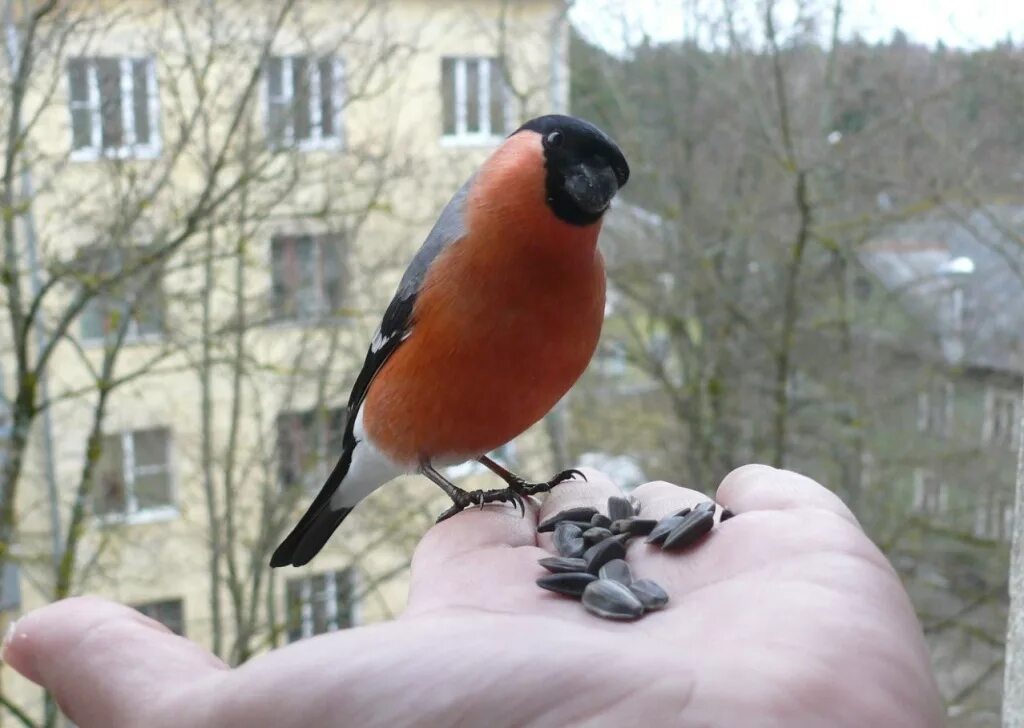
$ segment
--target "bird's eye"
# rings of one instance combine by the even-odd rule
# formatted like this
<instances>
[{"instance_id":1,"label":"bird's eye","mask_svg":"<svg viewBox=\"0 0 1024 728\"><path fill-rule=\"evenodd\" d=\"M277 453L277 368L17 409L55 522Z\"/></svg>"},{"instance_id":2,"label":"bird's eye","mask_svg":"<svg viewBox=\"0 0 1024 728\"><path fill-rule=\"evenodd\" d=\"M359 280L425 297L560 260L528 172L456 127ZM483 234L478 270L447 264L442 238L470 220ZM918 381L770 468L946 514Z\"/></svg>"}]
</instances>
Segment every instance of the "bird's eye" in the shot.
<instances>
[{"instance_id":1,"label":"bird's eye","mask_svg":"<svg viewBox=\"0 0 1024 728\"><path fill-rule=\"evenodd\" d=\"M558 147L562 145L563 139L563 134L559 131L553 131L547 135L545 140L548 147Z\"/></svg>"}]
</instances>

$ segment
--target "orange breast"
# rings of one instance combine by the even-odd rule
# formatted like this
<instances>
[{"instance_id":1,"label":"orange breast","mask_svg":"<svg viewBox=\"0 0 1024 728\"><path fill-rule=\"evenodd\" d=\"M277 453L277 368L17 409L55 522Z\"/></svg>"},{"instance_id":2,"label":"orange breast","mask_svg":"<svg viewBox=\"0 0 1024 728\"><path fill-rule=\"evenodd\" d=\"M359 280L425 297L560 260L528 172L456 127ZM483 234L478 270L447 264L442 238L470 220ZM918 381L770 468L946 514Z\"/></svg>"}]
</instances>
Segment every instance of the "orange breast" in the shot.
<instances>
[{"instance_id":1,"label":"orange breast","mask_svg":"<svg viewBox=\"0 0 1024 728\"><path fill-rule=\"evenodd\" d=\"M364 425L374 443L392 458L414 466L423 459L473 458L503 445L543 417L583 373L596 347L603 318L605 291L604 265L596 244L600 224L584 228L567 225L555 217L544 203L543 168L539 140L531 133L511 138L482 169L466 202L468 236L442 253L430 269L414 309L412 334L389 359L370 386L364 405Z\"/></svg>"}]
</instances>

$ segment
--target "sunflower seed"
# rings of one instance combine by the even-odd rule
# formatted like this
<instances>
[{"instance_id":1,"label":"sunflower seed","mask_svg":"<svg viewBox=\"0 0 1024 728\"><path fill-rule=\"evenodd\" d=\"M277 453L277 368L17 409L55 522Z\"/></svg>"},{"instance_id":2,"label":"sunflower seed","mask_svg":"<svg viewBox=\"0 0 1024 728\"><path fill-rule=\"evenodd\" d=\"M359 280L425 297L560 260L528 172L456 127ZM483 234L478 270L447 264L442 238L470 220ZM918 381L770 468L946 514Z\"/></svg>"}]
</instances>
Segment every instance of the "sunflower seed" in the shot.
<instances>
[{"instance_id":1,"label":"sunflower seed","mask_svg":"<svg viewBox=\"0 0 1024 728\"><path fill-rule=\"evenodd\" d=\"M583 557L587 563L587 570L594 574L598 573L601 567L610 561L616 559L624 559L626 554L625 545L615 537L603 540L587 549L583 555Z\"/></svg>"},{"instance_id":2,"label":"sunflower seed","mask_svg":"<svg viewBox=\"0 0 1024 728\"><path fill-rule=\"evenodd\" d=\"M632 576L630 568L626 561L622 559L615 559L610 561L600 568L599 573L599 578L608 580L615 581L628 586L632 583Z\"/></svg>"},{"instance_id":3,"label":"sunflower seed","mask_svg":"<svg viewBox=\"0 0 1024 728\"><path fill-rule=\"evenodd\" d=\"M559 557L547 557L537 561L541 566L553 573L565 573L582 572L586 571L586 562L581 558Z\"/></svg>"},{"instance_id":4,"label":"sunflower seed","mask_svg":"<svg viewBox=\"0 0 1024 728\"><path fill-rule=\"evenodd\" d=\"M689 514L693 510L692 507L686 507L677 512L671 515L678 517L683 517Z\"/></svg>"},{"instance_id":5,"label":"sunflower seed","mask_svg":"<svg viewBox=\"0 0 1024 728\"><path fill-rule=\"evenodd\" d=\"M715 501L705 501L695 506L693 510L696 511L707 511L713 513L715 512L716 506Z\"/></svg>"},{"instance_id":6,"label":"sunflower seed","mask_svg":"<svg viewBox=\"0 0 1024 728\"><path fill-rule=\"evenodd\" d=\"M584 543L588 546L593 545L613 535L609 529L595 526L583 532Z\"/></svg>"},{"instance_id":7,"label":"sunflower seed","mask_svg":"<svg viewBox=\"0 0 1024 728\"><path fill-rule=\"evenodd\" d=\"M709 532L714 524L714 516L712 510L695 510L681 521L664 540L662 544L663 549L681 548L690 545Z\"/></svg>"},{"instance_id":8,"label":"sunflower seed","mask_svg":"<svg viewBox=\"0 0 1024 728\"><path fill-rule=\"evenodd\" d=\"M646 539L646 543L661 544L668 535L683 521L683 517L677 516L668 516L657 523L648 535Z\"/></svg>"},{"instance_id":9,"label":"sunflower seed","mask_svg":"<svg viewBox=\"0 0 1024 728\"><path fill-rule=\"evenodd\" d=\"M597 511L592 507L577 507L563 511L548 518L541 522L538 526L538 532L549 532L554 530L558 523L565 521L580 521L589 524L590 520Z\"/></svg>"},{"instance_id":10,"label":"sunflower seed","mask_svg":"<svg viewBox=\"0 0 1024 728\"><path fill-rule=\"evenodd\" d=\"M595 527L608 528L611 523L611 519L603 514L597 513L591 518L590 525Z\"/></svg>"},{"instance_id":11,"label":"sunflower seed","mask_svg":"<svg viewBox=\"0 0 1024 728\"><path fill-rule=\"evenodd\" d=\"M558 524L555 530L554 537L554 544L557 551L562 557L577 557L581 556L586 546L582 534L582 530L577 526L571 523L562 522Z\"/></svg>"},{"instance_id":12,"label":"sunflower seed","mask_svg":"<svg viewBox=\"0 0 1024 728\"><path fill-rule=\"evenodd\" d=\"M643 606L638 597L625 586L619 582L602 579L598 579L587 585L583 592L582 601L585 608L596 615L604 618L625 620L634 619L641 616L643 612Z\"/></svg>"},{"instance_id":13,"label":"sunflower seed","mask_svg":"<svg viewBox=\"0 0 1024 728\"><path fill-rule=\"evenodd\" d=\"M727 508L723 508L720 517L720 523L730 519L735 516L734 512Z\"/></svg>"},{"instance_id":14,"label":"sunflower seed","mask_svg":"<svg viewBox=\"0 0 1024 728\"><path fill-rule=\"evenodd\" d=\"M650 519L645 519L632 518L614 521L609 530L614 534L627 533L633 536L646 536L656 527L657 521Z\"/></svg>"},{"instance_id":15,"label":"sunflower seed","mask_svg":"<svg viewBox=\"0 0 1024 728\"><path fill-rule=\"evenodd\" d=\"M578 597L583 593L587 585L597 580L595 575L584 572L573 572L569 573L554 573L538 578L535 583L542 588L561 594Z\"/></svg>"},{"instance_id":16,"label":"sunflower seed","mask_svg":"<svg viewBox=\"0 0 1024 728\"><path fill-rule=\"evenodd\" d=\"M632 518L635 514L634 509L630 501L623 497L613 496L608 498L608 518L612 521Z\"/></svg>"},{"instance_id":17,"label":"sunflower seed","mask_svg":"<svg viewBox=\"0 0 1024 728\"><path fill-rule=\"evenodd\" d=\"M655 610L659 609L665 606L669 598L666 592L657 584L653 580L647 579L640 579L628 585L630 590L639 600L646 611Z\"/></svg>"},{"instance_id":18,"label":"sunflower seed","mask_svg":"<svg viewBox=\"0 0 1024 728\"><path fill-rule=\"evenodd\" d=\"M629 539L634 535L628 532L621 533L612 536L607 540L612 540L620 542L624 547L628 546Z\"/></svg>"},{"instance_id":19,"label":"sunflower seed","mask_svg":"<svg viewBox=\"0 0 1024 728\"><path fill-rule=\"evenodd\" d=\"M633 509L635 515L640 515L641 511L641 504L639 500L634 495L630 494L627 497Z\"/></svg>"}]
</instances>

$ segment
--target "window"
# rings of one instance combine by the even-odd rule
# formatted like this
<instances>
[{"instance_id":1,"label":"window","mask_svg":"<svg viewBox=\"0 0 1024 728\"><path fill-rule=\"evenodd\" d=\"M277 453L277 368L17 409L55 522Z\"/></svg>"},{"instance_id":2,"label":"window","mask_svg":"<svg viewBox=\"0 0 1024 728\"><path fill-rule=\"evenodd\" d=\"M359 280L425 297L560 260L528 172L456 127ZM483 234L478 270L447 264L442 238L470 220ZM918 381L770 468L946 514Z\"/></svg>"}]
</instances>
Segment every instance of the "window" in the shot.
<instances>
[{"instance_id":1,"label":"window","mask_svg":"<svg viewBox=\"0 0 1024 728\"><path fill-rule=\"evenodd\" d=\"M948 491L945 483L941 482L933 472L918 467L914 472L914 498L913 507L918 513L934 515L944 513L948 507Z\"/></svg>"},{"instance_id":2,"label":"window","mask_svg":"<svg viewBox=\"0 0 1024 728\"><path fill-rule=\"evenodd\" d=\"M998 391L990 388L986 394L986 415L983 430L984 441L996 447L1017 448L1021 417L1019 406L1019 396L1016 392Z\"/></svg>"},{"instance_id":3,"label":"window","mask_svg":"<svg viewBox=\"0 0 1024 728\"><path fill-rule=\"evenodd\" d=\"M341 111L343 102L343 80L341 62L334 56L276 56L268 59L266 67L266 125L268 141L272 148L324 148L341 146L342 141Z\"/></svg>"},{"instance_id":4,"label":"window","mask_svg":"<svg viewBox=\"0 0 1024 728\"><path fill-rule=\"evenodd\" d=\"M487 143L500 138L511 131L511 93L506 82L502 65L498 58L443 58L442 64L443 136L449 140L473 143Z\"/></svg>"},{"instance_id":5,"label":"window","mask_svg":"<svg viewBox=\"0 0 1024 728\"><path fill-rule=\"evenodd\" d=\"M104 156L123 158L151 158L159 155L158 98L153 60L149 58L93 57L71 59L67 65L71 119L73 159L94 159Z\"/></svg>"},{"instance_id":6,"label":"window","mask_svg":"<svg viewBox=\"0 0 1024 728\"><path fill-rule=\"evenodd\" d=\"M918 404L918 432L927 433L944 438L951 434L955 391L954 384L949 381L936 383L924 391L919 393Z\"/></svg>"},{"instance_id":7,"label":"window","mask_svg":"<svg viewBox=\"0 0 1024 728\"><path fill-rule=\"evenodd\" d=\"M276 235L271 242L272 302L273 318L280 320L315 320L329 315L341 309L343 282L342 246L341 239L338 235Z\"/></svg>"},{"instance_id":8,"label":"window","mask_svg":"<svg viewBox=\"0 0 1024 728\"><path fill-rule=\"evenodd\" d=\"M184 626L183 605L181 598L134 605L134 609L166 626L175 634L185 636Z\"/></svg>"},{"instance_id":9,"label":"window","mask_svg":"<svg viewBox=\"0 0 1024 728\"><path fill-rule=\"evenodd\" d=\"M950 292L948 301L950 322L953 333L961 334L976 324L976 302L973 296L969 295L963 288L958 286Z\"/></svg>"},{"instance_id":10,"label":"window","mask_svg":"<svg viewBox=\"0 0 1024 728\"><path fill-rule=\"evenodd\" d=\"M1013 515L1013 495L1011 491L1005 491L995 486L986 489L982 494L975 510L974 534L979 537L1000 540L1009 540L1012 533Z\"/></svg>"},{"instance_id":11,"label":"window","mask_svg":"<svg viewBox=\"0 0 1024 728\"><path fill-rule=\"evenodd\" d=\"M110 435L104 438L102 455L97 466L94 484L95 511L98 515L120 517L142 515L167 514L174 511L169 460L170 431L162 427Z\"/></svg>"},{"instance_id":12,"label":"window","mask_svg":"<svg viewBox=\"0 0 1024 728\"><path fill-rule=\"evenodd\" d=\"M312 489L320 486L342 451L342 441L346 420L346 410L342 408L324 410L322 409L298 413L282 413L277 419L277 429L279 464L279 479L283 489L300 485Z\"/></svg>"},{"instance_id":13,"label":"window","mask_svg":"<svg viewBox=\"0 0 1024 728\"><path fill-rule=\"evenodd\" d=\"M81 254L77 263L83 284L97 284L100 290L91 297L81 313L82 339L92 342L103 340L113 335L127 315L129 319L126 336L129 340L161 336L164 326L164 303L161 280L152 280L145 267L140 265L138 275L126 275L120 280L107 282L127 266L127 250L108 248L89 248ZM141 256L146 250L141 248L132 251Z\"/></svg>"},{"instance_id":14,"label":"window","mask_svg":"<svg viewBox=\"0 0 1024 728\"><path fill-rule=\"evenodd\" d=\"M356 618L354 580L353 572L350 568L342 570L289 580L286 585L288 638L290 642L353 626Z\"/></svg>"}]
</instances>

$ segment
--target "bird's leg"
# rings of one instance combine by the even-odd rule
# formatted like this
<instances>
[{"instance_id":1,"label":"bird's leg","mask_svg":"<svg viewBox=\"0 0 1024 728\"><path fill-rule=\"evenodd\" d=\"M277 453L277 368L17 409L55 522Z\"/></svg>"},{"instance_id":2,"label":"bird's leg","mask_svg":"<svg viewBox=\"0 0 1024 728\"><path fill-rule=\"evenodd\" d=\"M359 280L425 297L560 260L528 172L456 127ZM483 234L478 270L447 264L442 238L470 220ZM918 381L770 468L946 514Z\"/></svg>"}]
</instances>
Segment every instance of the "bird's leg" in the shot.
<instances>
[{"instance_id":1,"label":"bird's leg","mask_svg":"<svg viewBox=\"0 0 1024 728\"><path fill-rule=\"evenodd\" d=\"M420 473L443 489L454 504L440 515L436 522L444 520L472 505L474 501L470 493L456 486L435 469L427 460L420 464Z\"/></svg>"},{"instance_id":2,"label":"bird's leg","mask_svg":"<svg viewBox=\"0 0 1024 728\"><path fill-rule=\"evenodd\" d=\"M506 482L509 491L520 498L515 502L521 504L521 498L549 491L557 485L578 476L585 481L586 477L581 471L574 469L563 470L548 481L539 483L532 483L513 473L486 455L481 457L477 460Z\"/></svg>"},{"instance_id":3,"label":"bird's leg","mask_svg":"<svg viewBox=\"0 0 1024 728\"><path fill-rule=\"evenodd\" d=\"M508 489L466 491L456 486L435 469L429 462L423 462L420 467L420 473L443 489L453 502L452 506L441 514L437 519L438 523L460 512L471 505L477 505L481 507L486 503L499 502L511 502L521 509L525 508L518 493Z\"/></svg>"}]
</instances>

